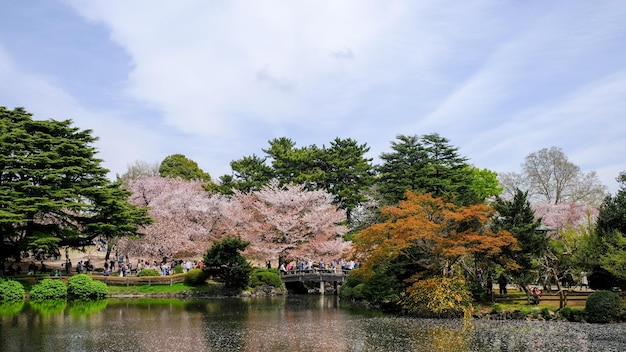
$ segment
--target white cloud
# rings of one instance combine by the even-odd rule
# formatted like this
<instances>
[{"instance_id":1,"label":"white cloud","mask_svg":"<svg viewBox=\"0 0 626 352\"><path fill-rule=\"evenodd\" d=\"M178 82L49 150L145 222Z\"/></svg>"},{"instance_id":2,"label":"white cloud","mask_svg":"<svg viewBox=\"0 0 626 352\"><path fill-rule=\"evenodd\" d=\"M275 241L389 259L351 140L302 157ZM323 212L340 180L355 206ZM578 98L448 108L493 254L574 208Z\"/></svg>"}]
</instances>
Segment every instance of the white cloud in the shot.
<instances>
[{"instance_id":1,"label":"white cloud","mask_svg":"<svg viewBox=\"0 0 626 352\"><path fill-rule=\"evenodd\" d=\"M371 157L388 150L394 136L437 132L452 141L476 166L514 172L527 154L542 147L559 146L581 167L596 169L604 181L613 182L615 169L626 168L615 151L624 148L623 100L626 45L626 7L618 1L537 4L495 1L312 1L239 1L219 2L183 0L175 2L141 1L68 1L72 9L96 28L105 28L110 37L92 39L115 42L132 60L125 82L120 82L119 101L87 104L82 96L64 91L54 80L64 79L62 71L53 78L17 65L2 72L17 70L13 78L23 86L19 92L2 92L32 110L69 112L85 118L85 125L97 131L108 163L127 163L137 159L160 160L169 153L184 153L215 177L228 171L228 162L253 153L260 154L269 139L282 136L292 138L298 145L327 144L336 137L353 138L372 147ZM38 96L28 92L44 89Z\"/></svg>"},{"instance_id":2,"label":"white cloud","mask_svg":"<svg viewBox=\"0 0 626 352\"><path fill-rule=\"evenodd\" d=\"M115 173L120 173L126 170L126 166L135 160L152 160L157 157L156 161L162 160L159 147L160 139L155 133L144 126L138 126L129 121L127 113L113 110L101 111L90 109L62 89L55 85L54 80L50 77L25 72L19 63L14 62L2 47L0 47L0 82L11 82L11 84L0 85L0 95L3 99L2 104L8 108L23 107L32 114L34 119L49 119L62 120L71 119L77 128L94 130L92 135L99 138L95 145L99 152L98 157L105 161L103 165Z\"/></svg>"}]
</instances>

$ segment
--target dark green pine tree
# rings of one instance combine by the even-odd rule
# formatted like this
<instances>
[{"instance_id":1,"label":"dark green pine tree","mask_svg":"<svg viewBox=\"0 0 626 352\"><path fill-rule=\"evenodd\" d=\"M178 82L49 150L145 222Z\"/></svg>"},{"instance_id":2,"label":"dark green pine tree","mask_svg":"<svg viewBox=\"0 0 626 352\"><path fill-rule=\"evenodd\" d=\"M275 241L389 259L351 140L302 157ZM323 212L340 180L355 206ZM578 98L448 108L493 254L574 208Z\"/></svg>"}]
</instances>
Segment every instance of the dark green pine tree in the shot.
<instances>
[{"instance_id":1,"label":"dark green pine tree","mask_svg":"<svg viewBox=\"0 0 626 352\"><path fill-rule=\"evenodd\" d=\"M203 258L204 265L203 269L210 275L222 281L226 288L240 290L245 288L248 284L250 274L252 270L249 263L241 253L247 248L249 242L244 241L240 238L228 236L212 245Z\"/></svg>"},{"instance_id":2,"label":"dark green pine tree","mask_svg":"<svg viewBox=\"0 0 626 352\"><path fill-rule=\"evenodd\" d=\"M619 185L619 189L614 196L606 196L601 206L596 224L598 234L602 237L612 234L614 231L618 231L623 234L626 234L626 172L621 172L617 178Z\"/></svg>"},{"instance_id":3,"label":"dark green pine tree","mask_svg":"<svg viewBox=\"0 0 626 352\"><path fill-rule=\"evenodd\" d=\"M220 176L220 180L219 184L210 184L205 187L208 191L212 191L227 195L231 195L237 190L245 193L258 191L270 182L274 177L274 173L272 168L266 164L266 159L253 154L252 156L247 156L238 160L231 161L230 165L232 170L232 174Z\"/></svg>"},{"instance_id":4,"label":"dark green pine tree","mask_svg":"<svg viewBox=\"0 0 626 352\"><path fill-rule=\"evenodd\" d=\"M422 149L417 136L411 136L397 135L396 140L391 142L392 152L379 155L383 162L378 168L379 177L376 181L379 190L386 204L397 204L404 196L406 190L421 191L418 175L419 170L426 167L426 152Z\"/></svg>"},{"instance_id":5,"label":"dark green pine tree","mask_svg":"<svg viewBox=\"0 0 626 352\"><path fill-rule=\"evenodd\" d=\"M81 246L90 244L95 235L86 231L86 226L98 212L94 207L94 196L111 183L106 177L108 170L101 166L101 160L95 157L96 151L92 144L97 140L89 130L81 130L72 126L72 121L34 120L30 114L21 108L10 110L0 106L0 258L13 257L19 261L21 251L32 249L53 249L59 246Z\"/></svg>"},{"instance_id":6,"label":"dark green pine tree","mask_svg":"<svg viewBox=\"0 0 626 352\"><path fill-rule=\"evenodd\" d=\"M141 231L142 227L150 224L154 221L148 216L148 208L144 207L140 207L127 201L132 193L121 187L121 183L113 183L97 189L90 196L93 206L93 215L86 220L86 225L85 232L91 236L98 236L106 239L106 248L105 261L108 261L112 250L118 239L124 237L128 237L132 238L142 235Z\"/></svg>"},{"instance_id":7,"label":"dark green pine tree","mask_svg":"<svg viewBox=\"0 0 626 352\"><path fill-rule=\"evenodd\" d=\"M473 203L477 199L471 186L472 182L472 174L468 171L469 165L466 159L458 154L458 148L451 145L447 139L435 134L431 134L420 137L399 135L392 145L394 152L381 154L383 163L379 168L379 176L377 184L381 193L388 204L395 204L404 198L404 193L409 190L419 193L430 193L436 197L445 197L456 203L464 205Z\"/></svg>"},{"instance_id":8,"label":"dark green pine tree","mask_svg":"<svg viewBox=\"0 0 626 352\"><path fill-rule=\"evenodd\" d=\"M270 147L263 150L271 160L271 166L274 172L274 175L281 185L292 184L298 184L303 185L309 190L314 190L319 189L321 184L325 178L324 172L320 164L320 160L322 151L315 145L301 148L295 148L296 143L287 137L282 137L269 141Z\"/></svg>"},{"instance_id":9,"label":"dark green pine tree","mask_svg":"<svg viewBox=\"0 0 626 352\"><path fill-rule=\"evenodd\" d=\"M325 189L330 193L334 195L334 203L337 204L346 211L348 223L351 223L351 214L353 209L366 200L365 196L363 192L373 184L374 178L374 169L371 163L373 159L364 157L369 150L366 144L358 145L356 141L351 139L341 139L337 138L331 142L329 148L322 147L321 168L324 172L325 177L321 185Z\"/></svg>"},{"instance_id":10,"label":"dark green pine tree","mask_svg":"<svg viewBox=\"0 0 626 352\"><path fill-rule=\"evenodd\" d=\"M512 200L507 200L497 197L493 206L496 211L496 217L494 220L494 225L498 230L503 229L508 231L517 239L520 250L515 252L509 251L502 254L512 259L519 265L519 269L512 272L511 273L516 282L524 286L536 277L536 271L538 268L535 264L534 259L538 259L546 253L549 243L545 232L541 232L537 231L542 221L535 219L534 213L527 198L528 194L517 189L515 196Z\"/></svg>"},{"instance_id":11,"label":"dark green pine tree","mask_svg":"<svg viewBox=\"0 0 626 352\"><path fill-rule=\"evenodd\" d=\"M425 193L430 193L434 196L439 197L446 197L460 204L471 204L473 199L471 185L472 175L468 171L468 167L467 158L460 156L458 152L458 148L451 145L449 140L437 134L430 134L421 136L421 146L426 154L426 167L422 168L418 171L418 181L421 185L421 191Z\"/></svg>"}]
</instances>

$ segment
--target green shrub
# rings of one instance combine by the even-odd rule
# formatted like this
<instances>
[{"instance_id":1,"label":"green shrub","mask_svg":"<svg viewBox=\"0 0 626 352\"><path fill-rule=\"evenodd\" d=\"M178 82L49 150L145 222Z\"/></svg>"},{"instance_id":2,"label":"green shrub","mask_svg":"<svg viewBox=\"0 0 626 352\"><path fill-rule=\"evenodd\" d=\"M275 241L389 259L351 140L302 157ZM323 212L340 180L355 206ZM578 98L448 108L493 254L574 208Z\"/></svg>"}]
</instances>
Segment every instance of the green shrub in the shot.
<instances>
[{"instance_id":1,"label":"green shrub","mask_svg":"<svg viewBox=\"0 0 626 352\"><path fill-rule=\"evenodd\" d=\"M552 315L550 310L546 307L545 307L540 310L541 317L542 316L545 320L549 320L552 319Z\"/></svg>"},{"instance_id":2,"label":"green shrub","mask_svg":"<svg viewBox=\"0 0 626 352\"><path fill-rule=\"evenodd\" d=\"M494 304L492 307L492 313L500 313L503 309L503 307L499 304Z\"/></svg>"},{"instance_id":3,"label":"green shrub","mask_svg":"<svg viewBox=\"0 0 626 352\"><path fill-rule=\"evenodd\" d=\"M160 276L160 274L158 270L153 268L148 268L146 269L142 269L137 275L138 277L149 276Z\"/></svg>"},{"instance_id":4,"label":"green shrub","mask_svg":"<svg viewBox=\"0 0 626 352\"><path fill-rule=\"evenodd\" d=\"M258 286L267 285L279 288L283 286L283 283L278 272L279 271L275 269L259 268L255 268L250 275L249 282L249 286L253 288Z\"/></svg>"},{"instance_id":5,"label":"green shrub","mask_svg":"<svg viewBox=\"0 0 626 352\"><path fill-rule=\"evenodd\" d=\"M572 321L572 318L574 314L572 307L566 306L562 308L558 313L560 317L569 321Z\"/></svg>"},{"instance_id":6,"label":"green shrub","mask_svg":"<svg viewBox=\"0 0 626 352\"><path fill-rule=\"evenodd\" d=\"M184 269L182 265L180 264L176 264L173 269L173 270L175 274L179 274L184 272Z\"/></svg>"},{"instance_id":7,"label":"green shrub","mask_svg":"<svg viewBox=\"0 0 626 352\"><path fill-rule=\"evenodd\" d=\"M365 299L365 295L364 291L366 287L365 283L360 283L353 287L346 284L342 285L340 289L340 298L342 299L359 301Z\"/></svg>"},{"instance_id":8,"label":"green shrub","mask_svg":"<svg viewBox=\"0 0 626 352\"><path fill-rule=\"evenodd\" d=\"M106 284L96 280L94 280L89 276L85 274L79 274L71 277L68 281L68 295L73 298L82 299L99 299L105 297L107 292L107 288Z\"/></svg>"},{"instance_id":9,"label":"green shrub","mask_svg":"<svg viewBox=\"0 0 626 352\"><path fill-rule=\"evenodd\" d=\"M24 299L25 290L23 286L19 282L12 280L6 280L0 279L0 302L12 302L23 301Z\"/></svg>"},{"instance_id":10,"label":"green shrub","mask_svg":"<svg viewBox=\"0 0 626 352\"><path fill-rule=\"evenodd\" d=\"M618 294L614 292L603 290L592 293L587 299L585 308L585 312L588 322L593 323L606 323L619 320L622 307L621 300Z\"/></svg>"},{"instance_id":11,"label":"green shrub","mask_svg":"<svg viewBox=\"0 0 626 352\"><path fill-rule=\"evenodd\" d=\"M562 308L559 312L559 316L564 319L574 322L578 322L582 321L583 310L579 309L575 309L568 306Z\"/></svg>"},{"instance_id":12,"label":"green shrub","mask_svg":"<svg viewBox=\"0 0 626 352\"><path fill-rule=\"evenodd\" d=\"M205 272L201 269L191 269L186 273L185 278L185 283L191 286L199 286L205 284L207 279L208 279L208 273Z\"/></svg>"},{"instance_id":13,"label":"green shrub","mask_svg":"<svg viewBox=\"0 0 626 352\"><path fill-rule=\"evenodd\" d=\"M57 279L52 279L48 278L43 280L38 284L34 285L31 289L30 294L31 299L37 301L46 300L61 299L65 299L67 295L67 286L61 281Z\"/></svg>"}]
</instances>

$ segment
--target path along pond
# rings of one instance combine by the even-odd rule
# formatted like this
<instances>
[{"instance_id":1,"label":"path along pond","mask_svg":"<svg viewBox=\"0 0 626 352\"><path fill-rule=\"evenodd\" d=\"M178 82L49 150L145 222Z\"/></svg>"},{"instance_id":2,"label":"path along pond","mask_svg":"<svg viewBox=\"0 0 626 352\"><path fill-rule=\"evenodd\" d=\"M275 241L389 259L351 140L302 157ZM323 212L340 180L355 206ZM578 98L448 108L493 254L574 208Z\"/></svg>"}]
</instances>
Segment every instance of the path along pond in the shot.
<instances>
[{"instance_id":1,"label":"path along pond","mask_svg":"<svg viewBox=\"0 0 626 352\"><path fill-rule=\"evenodd\" d=\"M5 307L0 310L0 352L23 351L229 351L270 351L274 352L343 351L534 351L626 351L626 324L607 324L603 325L549 321L511 321L475 320L469 326L456 319L418 319L398 317L340 303L336 296L292 295L285 297L187 300L127 299L111 299L87 303L48 303L37 305L26 303L21 306Z\"/></svg>"}]
</instances>

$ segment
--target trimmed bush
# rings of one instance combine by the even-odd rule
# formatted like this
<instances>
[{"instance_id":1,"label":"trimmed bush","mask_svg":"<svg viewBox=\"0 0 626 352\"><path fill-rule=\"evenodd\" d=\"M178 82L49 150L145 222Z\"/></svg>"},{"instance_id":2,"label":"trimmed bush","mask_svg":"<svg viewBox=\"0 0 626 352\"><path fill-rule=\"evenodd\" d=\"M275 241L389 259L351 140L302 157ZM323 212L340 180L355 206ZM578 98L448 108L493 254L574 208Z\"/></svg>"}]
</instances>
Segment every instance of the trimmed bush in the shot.
<instances>
[{"instance_id":1,"label":"trimmed bush","mask_svg":"<svg viewBox=\"0 0 626 352\"><path fill-rule=\"evenodd\" d=\"M65 299L67 295L67 287L61 280L51 279L48 278L43 280L38 284L34 285L31 289L30 294L31 299L36 301L47 300L61 299Z\"/></svg>"},{"instance_id":2,"label":"trimmed bush","mask_svg":"<svg viewBox=\"0 0 626 352\"><path fill-rule=\"evenodd\" d=\"M138 277L149 276L160 276L160 272L156 269L152 268L147 268L149 269L142 269L137 275Z\"/></svg>"},{"instance_id":3,"label":"trimmed bush","mask_svg":"<svg viewBox=\"0 0 626 352\"><path fill-rule=\"evenodd\" d=\"M275 269L259 268L255 268L250 275L249 282L249 286L253 288L258 286L267 285L279 288L283 287L283 283L278 272L279 271Z\"/></svg>"},{"instance_id":4,"label":"trimmed bush","mask_svg":"<svg viewBox=\"0 0 626 352\"><path fill-rule=\"evenodd\" d=\"M25 290L23 286L19 282L12 280L6 280L0 279L0 302L14 302L23 301L24 299Z\"/></svg>"},{"instance_id":5,"label":"trimmed bush","mask_svg":"<svg viewBox=\"0 0 626 352\"><path fill-rule=\"evenodd\" d=\"M587 299L585 308L585 312L588 322L593 323L606 323L618 321L620 317L622 306L621 300L618 294L614 292L605 290L593 292Z\"/></svg>"},{"instance_id":6,"label":"trimmed bush","mask_svg":"<svg viewBox=\"0 0 626 352\"><path fill-rule=\"evenodd\" d=\"M79 274L71 277L68 281L68 295L73 298L82 299L99 299L105 297L107 292L107 285L99 281L94 280L86 274Z\"/></svg>"},{"instance_id":7,"label":"trimmed bush","mask_svg":"<svg viewBox=\"0 0 626 352\"><path fill-rule=\"evenodd\" d=\"M207 279L209 275L201 269L191 269L186 273L185 278L185 283L192 286L199 286L205 284Z\"/></svg>"}]
</instances>

